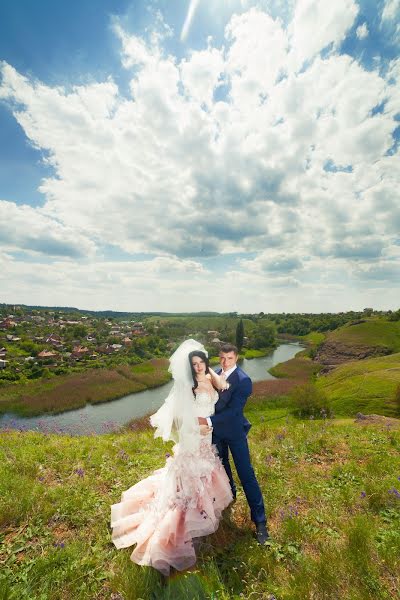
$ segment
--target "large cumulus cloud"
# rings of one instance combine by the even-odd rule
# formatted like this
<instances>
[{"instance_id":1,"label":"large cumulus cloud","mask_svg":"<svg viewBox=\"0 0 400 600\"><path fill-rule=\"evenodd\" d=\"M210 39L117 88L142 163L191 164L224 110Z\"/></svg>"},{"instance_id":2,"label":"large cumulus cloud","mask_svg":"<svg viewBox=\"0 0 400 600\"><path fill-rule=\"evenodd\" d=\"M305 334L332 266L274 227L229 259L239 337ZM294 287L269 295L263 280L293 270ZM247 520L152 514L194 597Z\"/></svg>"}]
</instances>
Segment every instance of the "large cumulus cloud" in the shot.
<instances>
[{"instance_id":1,"label":"large cumulus cloud","mask_svg":"<svg viewBox=\"0 0 400 600\"><path fill-rule=\"evenodd\" d=\"M288 26L259 7L232 16L225 30L224 46L216 47L210 39L206 48L188 53L182 60L170 55L163 48L164 36L154 33L146 38L129 34L117 23L113 26L121 45L121 62L130 79L130 94L123 95L113 79L69 88L51 87L20 74L10 65L3 62L0 98L9 105L31 143L43 151L55 174L43 180L40 189L46 201L40 209L15 207L11 200L0 202L0 207L13 218L2 222L0 232L8 251L16 247L55 255L90 256L111 244L132 255L143 253L173 260L173 272L178 272L185 263L196 272L204 257L242 253L232 274L251 277L257 290L281 283L282 289L309 281L326 282L327 272L334 277L338 268L354 281L369 278L377 282L376 269L382 259L389 275L397 258L388 258L387 249L397 246L400 209L398 198L399 163L393 147L400 104L400 61L393 60L384 71L368 71L349 55L339 54L340 45L355 23L359 9L355 0L339 0L326 6L315 0L298 0ZM393 19L394 1L389 1L383 11L382 22ZM33 233L27 233L27 221L34 223ZM12 234L19 222L18 235Z\"/></svg>"}]
</instances>

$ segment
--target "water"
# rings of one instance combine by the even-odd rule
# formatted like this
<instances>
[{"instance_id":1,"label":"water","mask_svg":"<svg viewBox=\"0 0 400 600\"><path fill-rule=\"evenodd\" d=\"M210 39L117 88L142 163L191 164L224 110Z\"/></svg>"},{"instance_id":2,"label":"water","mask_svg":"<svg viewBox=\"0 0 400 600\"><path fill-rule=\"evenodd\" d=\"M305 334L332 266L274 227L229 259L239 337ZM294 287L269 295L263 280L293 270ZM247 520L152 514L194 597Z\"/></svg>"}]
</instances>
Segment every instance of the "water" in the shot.
<instances>
[{"instance_id":1,"label":"water","mask_svg":"<svg viewBox=\"0 0 400 600\"><path fill-rule=\"evenodd\" d=\"M134 418L138 418L156 411L162 404L172 386L172 381L164 385L154 389L128 395L122 398L112 401L93 405L89 404L82 408L69 411L56 415L44 415L36 417L20 417L10 413L4 414L0 419L0 429L12 429L35 430L45 432L67 433L75 435L83 435L93 433L103 433L116 430ZM294 357L303 347L299 343L280 344L269 356L248 360L244 360L241 366L249 375L254 382L274 378L268 371L272 366Z\"/></svg>"}]
</instances>

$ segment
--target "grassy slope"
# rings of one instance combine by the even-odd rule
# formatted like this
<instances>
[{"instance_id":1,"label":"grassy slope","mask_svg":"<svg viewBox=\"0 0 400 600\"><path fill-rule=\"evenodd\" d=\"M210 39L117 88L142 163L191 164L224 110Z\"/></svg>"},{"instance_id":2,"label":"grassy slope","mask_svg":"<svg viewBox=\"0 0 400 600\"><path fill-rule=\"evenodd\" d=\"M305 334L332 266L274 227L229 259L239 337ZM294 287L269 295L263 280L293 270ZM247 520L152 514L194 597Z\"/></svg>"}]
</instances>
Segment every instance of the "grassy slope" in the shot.
<instances>
[{"instance_id":1,"label":"grassy slope","mask_svg":"<svg viewBox=\"0 0 400 600\"><path fill-rule=\"evenodd\" d=\"M129 560L130 549L118 550L110 543L109 520L110 505L120 500L121 492L163 464L166 447L147 430L81 438L33 433L10 432L0 435L0 477L1 497L0 522L2 529L0 598L12 600L123 599L212 599L238 600L244 597L269 598L270 593L281 600L346 598L351 600L394 599L400 584L400 501L392 490L399 487L398 453L400 448L400 432L370 426L360 427L347 420L335 423L314 422L300 423L282 420L283 409L268 410L266 401L250 402L246 414L254 424L249 437L254 466L264 493L273 541L268 548L259 548L252 537L247 505L242 492L216 534L205 539L200 545L197 569L164 581L153 569L138 567Z\"/></svg>"},{"instance_id":2,"label":"grassy slope","mask_svg":"<svg viewBox=\"0 0 400 600\"><path fill-rule=\"evenodd\" d=\"M46 380L33 380L26 384L0 386L0 412L14 412L18 414L29 416L51 412L56 413L81 407L88 403L94 404L115 399L130 393L141 391L167 382L170 377L167 371L168 363L167 359L153 359L146 363L132 367L126 365L122 365L113 369L90 369L85 372L53 377Z\"/></svg>"},{"instance_id":3,"label":"grassy slope","mask_svg":"<svg viewBox=\"0 0 400 600\"><path fill-rule=\"evenodd\" d=\"M387 356L350 362L336 368L326 376L320 377L317 381L317 385L325 391L332 402L333 409L339 414L354 414L358 412L369 413L376 413L389 416L396 416L396 407L394 403L394 395L396 387L400 384L400 352Z\"/></svg>"},{"instance_id":4,"label":"grassy slope","mask_svg":"<svg viewBox=\"0 0 400 600\"><path fill-rule=\"evenodd\" d=\"M280 378L284 378L304 380L308 380L320 370L321 366L314 362L305 355L305 351L301 351L293 358L287 361L280 363L268 370L274 376Z\"/></svg>"},{"instance_id":5,"label":"grassy slope","mask_svg":"<svg viewBox=\"0 0 400 600\"><path fill-rule=\"evenodd\" d=\"M347 345L376 346L383 346L389 348L393 352L400 352L400 322L391 322L385 319L371 318L362 323L354 325L347 324L331 332L327 336L327 341L340 342Z\"/></svg>"}]
</instances>

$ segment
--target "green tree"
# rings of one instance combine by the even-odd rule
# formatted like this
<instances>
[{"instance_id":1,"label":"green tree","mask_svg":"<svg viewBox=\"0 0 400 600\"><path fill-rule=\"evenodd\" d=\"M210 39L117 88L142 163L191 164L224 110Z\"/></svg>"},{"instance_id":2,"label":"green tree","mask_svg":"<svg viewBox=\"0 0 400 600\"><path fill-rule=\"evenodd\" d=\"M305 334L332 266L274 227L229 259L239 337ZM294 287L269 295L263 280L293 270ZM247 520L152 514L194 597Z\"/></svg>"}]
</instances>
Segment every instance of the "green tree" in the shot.
<instances>
[{"instance_id":1,"label":"green tree","mask_svg":"<svg viewBox=\"0 0 400 600\"><path fill-rule=\"evenodd\" d=\"M275 342L275 329L273 323L265 323L260 320L253 335L251 344L253 348L258 349L265 348L274 344Z\"/></svg>"},{"instance_id":2,"label":"green tree","mask_svg":"<svg viewBox=\"0 0 400 600\"><path fill-rule=\"evenodd\" d=\"M240 352L243 346L244 336L244 328L243 321L241 318L236 327L236 346Z\"/></svg>"}]
</instances>

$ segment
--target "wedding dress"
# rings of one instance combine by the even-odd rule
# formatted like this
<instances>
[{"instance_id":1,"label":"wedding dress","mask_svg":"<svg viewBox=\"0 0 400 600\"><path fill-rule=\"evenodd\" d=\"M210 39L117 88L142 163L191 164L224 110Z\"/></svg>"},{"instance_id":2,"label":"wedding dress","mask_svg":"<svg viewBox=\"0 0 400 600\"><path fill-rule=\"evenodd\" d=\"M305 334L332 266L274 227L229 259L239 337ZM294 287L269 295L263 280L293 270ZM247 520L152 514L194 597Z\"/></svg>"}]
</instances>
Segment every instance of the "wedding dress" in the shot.
<instances>
[{"instance_id":1,"label":"wedding dress","mask_svg":"<svg viewBox=\"0 0 400 600\"><path fill-rule=\"evenodd\" d=\"M150 565L165 575L169 575L171 567L181 571L193 566L197 560L192 539L216 532L223 509L227 507L232 500L232 494L228 478L211 440L212 434L208 433L200 437L198 448L194 450L183 443L177 443L173 449L173 455L167 458L165 466L122 493L121 502L111 506L112 541L117 548L125 548L137 544L130 557L132 561L140 565ZM200 392L186 399L192 406L194 417L207 417L214 414L214 406L218 398L218 393L215 389L212 393Z\"/></svg>"}]
</instances>

